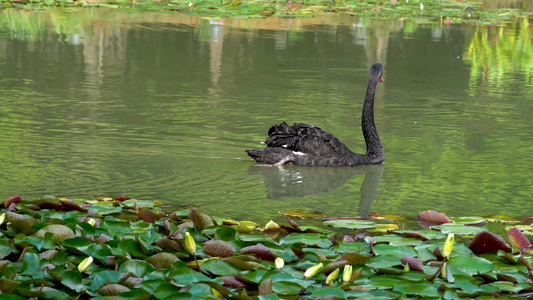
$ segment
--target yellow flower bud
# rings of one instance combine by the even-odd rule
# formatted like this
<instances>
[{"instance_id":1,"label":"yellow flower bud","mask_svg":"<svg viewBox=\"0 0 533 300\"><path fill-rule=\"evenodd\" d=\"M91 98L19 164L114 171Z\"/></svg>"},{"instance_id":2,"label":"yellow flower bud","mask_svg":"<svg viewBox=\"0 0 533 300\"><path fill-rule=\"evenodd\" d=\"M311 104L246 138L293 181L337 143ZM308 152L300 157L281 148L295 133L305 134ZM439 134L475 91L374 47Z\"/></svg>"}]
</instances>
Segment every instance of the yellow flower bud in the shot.
<instances>
[{"instance_id":1,"label":"yellow flower bud","mask_svg":"<svg viewBox=\"0 0 533 300\"><path fill-rule=\"evenodd\" d=\"M449 233L444 244L443 251L443 256L447 258L449 257L452 251L454 242L454 235L453 233Z\"/></svg>"},{"instance_id":2,"label":"yellow flower bud","mask_svg":"<svg viewBox=\"0 0 533 300\"><path fill-rule=\"evenodd\" d=\"M346 265L344 266L343 275L343 281L346 282L350 282L353 270L353 266L351 265Z\"/></svg>"},{"instance_id":3,"label":"yellow flower bud","mask_svg":"<svg viewBox=\"0 0 533 300\"><path fill-rule=\"evenodd\" d=\"M96 220L92 218L91 218L87 220L87 224L88 223L92 226L94 226L96 222Z\"/></svg>"},{"instance_id":4,"label":"yellow flower bud","mask_svg":"<svg viewBox=\"0 0 533 300\"><path fill-rule=\"evenodd\" d=\"M277 257L275 260L275 265L277 269L282 269L284 265L284 261L281 257Z\"/></svg>"},{"instance_id":5,"label":"yellow flower bud","mask_svg":"<svg viewBox=\"0 0 533 300\"><path fill-rule=\"evenodd\" d=\"M82 273L92 264L93 260L94 259L90 256L86 258L78 265L78 269L80 273Z\"/></svg>"},{"instance_id":6,"label":"yellow flower bud","mask_svg":"<svg viewBox=\"0 0 533 300\"><path fill-rule=\"evenodd\" d=\"M323 266L322 262L309 268L305 271L304 276L306 278L310 278L316 275Z\"/></svg>"},{"instance_id":7,"label":"yellow flower bud","mask_svg":"<svg viewBox=\"0 0 533 300\"><path fill-rule=\"evenodd\" d=\"M196 246L195 242L193 238L189 232L186 232L185 235L185 241L186 249L190 254L194 254L196 251Z\"/></svg>"},{"instance_id":8,"label":"yellow flower bud","mask_svg":"<svg viewBox=\"0 0 533 300\"><path fill-rule=\"evenodd\" d=\"M328 275L326 281L326 285L328 285L338 277L339 273L339 268L336 268L335 270Z\"/></svg>"},{"instance_id":9,"label":"yellow flower bud","mask_svg":"<svg viewBox=\"0 0 533 300\"><path fill-rule=\"evenodd\" d=\"M0 225L4 223L6 215L6 213L2 213L4 214L0 215Z\"/></svg>"}]
</instances>

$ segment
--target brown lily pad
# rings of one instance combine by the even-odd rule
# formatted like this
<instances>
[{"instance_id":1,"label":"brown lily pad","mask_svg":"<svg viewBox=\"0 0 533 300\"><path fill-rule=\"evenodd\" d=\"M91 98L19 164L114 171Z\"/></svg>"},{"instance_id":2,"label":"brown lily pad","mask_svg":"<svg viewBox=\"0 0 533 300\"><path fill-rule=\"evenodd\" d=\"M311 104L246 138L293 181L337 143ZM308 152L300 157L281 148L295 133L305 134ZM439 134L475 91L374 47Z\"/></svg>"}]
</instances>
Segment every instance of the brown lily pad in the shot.
<instances>
[{"instance_id":1,"label":"brown lily pad","mask_svg":"<svg viewBox=\"0 0 533 300\"><path fill-rule=\"evenodd\" d=\"M258 244L252 246L244 247L240 249L240 253L247 254L254 254L258 257L265 260L271 261L275 261L276 255L268 248L259 242Z\"/></svg>"},{"instance_id":2,"label":"brown lily pad","mask_svg":"<svg viewBox=\"0 0 533 300\"><path fill-rule=\"evenodd\" d=\"M418 219L420 225L424 228L429 228L429 227L434 225L438 225L451 222L449 218L443 213L431 210L427 210L427 211L422 212L417 215L417 221Z\"/></svg>"},{"instance_id":3,"label":"brown lily pad","mask_svg":"<svg viewBox=\"0 0 533 300\"><path fill-rule=\"evenodd\" d=\"M412 270L419 271L423 272L423 265L421 260L420 259L409 256L403 256L401 259L401 261L404 265L409 264L410 269Z\"/></svg>"},{"instance_id":4,"label":"brown lily pad","mask_svg":"<svg viewBox=\"0 0 533 300\"><path fill-rule=\"evenodd\" d=\"M527 238L517 227L514 226L509 229L506 233L512 246L519 249L523 250L527 249L531 247L531 243Z\"/></svg>"},{"instance_id":5,"label":"brown lily pad","mask_svg":"<svg viewBox=\"0 0 533 300\"><path fill-rule=\"evenodd\" d=\"M236 250L233 244L230 243L225 241L219 240L214 240L206 242L203 248L203 252L213 257L228 257L234 254Z\"/></svg>"},{"instance_id":6,"label":"brown lily pad","mask_svg":"<svg viewBox=\"0 0 533 300\"><path fill-rule=\"evenodd\" d=\"M505 242L503 238L493 233L487 231L483 231L476 234L469 245L470 250L471 250L476 254L480 254L490 252L497 252L498 250L502 250L506 252L512 252L511 247Z\"/></svg>"},{"instance_id":7,"label":"brown lily pad","mask_svg":"<svg viewBox=\"0 0 533 300\"><path fill-rule=\"evenodd\" d=\"M202 230L206 228L214 225L214 223L211 217L203 212L196 208L192 208L188 216L193 223L195 227L197 227Z\"/></svg>"},{"instance_id":8,"label":"brown lily pad","mask_svg":"<svg viewBox=\"0 0 533 300\"><path fill-rule=\"evenodd\" d=\"M5 209L6 208L10 206L10 205L14 203L15 204L20 203L22 200L21 196L17 195L15 196L13 196L7 199L6 200L4 204Z\"/></svg>"}]
</instances>

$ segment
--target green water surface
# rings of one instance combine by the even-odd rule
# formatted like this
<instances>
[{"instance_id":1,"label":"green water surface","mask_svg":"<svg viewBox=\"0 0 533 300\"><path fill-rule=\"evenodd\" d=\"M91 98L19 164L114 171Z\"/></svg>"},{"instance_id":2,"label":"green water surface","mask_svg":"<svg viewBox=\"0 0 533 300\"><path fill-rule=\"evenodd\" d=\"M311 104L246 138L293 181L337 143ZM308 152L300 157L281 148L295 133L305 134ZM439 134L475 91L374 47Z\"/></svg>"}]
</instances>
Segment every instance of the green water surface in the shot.
<instances>
[{"instance_id":1,"label":"green water surface","mask_svg":"<svg viewBox=\"0 0 533 300\"><path fill-rule=\"evenodd\" d=\"M325 16L313 18L209 19L177 13L134 13L110 9L87 9L71 12L51 11L41 12L1 11L0 19L0 199L18 194L31 199L48 194L84 199L100 193L124 194L142 199L155 199L174 206L195 205L211 214L264 221L278 218L279 210L306 209L323 211L329 216L352 216L370 213L415 215L422 210L435 209L452 216L504 214L514 216L531 215L533 150L533 29L527 18L500 28L451 24L415 24L407 21L368 19L350 16ZM385 83L378 85L375 108L376 123L387 155L384 165L358 168L256 167L243 150L260 146L270 126L283 121L312 123L328 130L357 152L365 152L360 126L360 114L370 65L375 62L383 63Z\"/></svg>"}]
</instances>

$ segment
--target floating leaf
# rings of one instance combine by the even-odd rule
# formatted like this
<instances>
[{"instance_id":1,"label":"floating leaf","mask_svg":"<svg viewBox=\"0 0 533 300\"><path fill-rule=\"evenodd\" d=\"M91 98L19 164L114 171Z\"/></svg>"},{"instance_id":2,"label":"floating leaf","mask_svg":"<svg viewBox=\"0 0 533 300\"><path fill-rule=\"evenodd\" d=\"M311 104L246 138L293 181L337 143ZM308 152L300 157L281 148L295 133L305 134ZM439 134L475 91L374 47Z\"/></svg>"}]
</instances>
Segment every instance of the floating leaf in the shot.
<instances>
[{"instance_id":1,"label":"floating leaf","mask_svg":"<svg viewBox=\"0 0 533 300\"><path fill-rule=\"evenodd\" d=\"M319 234L302 234L296 233L287 236L283 238L280 242L281 245L296 243L298 243L311 246L315 246L321 248L329 248L332 244L331 240L324 236Z\"/></svg>"},{"instance_id":2,"label":"floating leaf","mask_svg":"<svg viewBox=\"0 0 533 300\"><path fill-rule=\"evenodd\" d=\"M13 245L2 239L0 239L0 259L2 259L4 258L13 252Z\"/></svg>"},{"instance_id":3,"label":"floating leaf","mask_svg":"<svg viewBox=\"0 0 533 300\"><path fill-rule=\"evenodd\" d=\"M113 283L102 287L97 291L103 295L110 296L117 296L123 293L130 291L130 289L125 286L118 284L113 284Z\"/></svg>"},{"instance_id":4,"label":"floating leaf","mask_svg":"<svg viewBox=\"0 0 533 300\"><path fill-rule=\"evenodd\" d=\"M241 248L239 252L245 254L253 254L262 259L271 261L275 261L275 260L277 256L268 248L259 242L258 244L251 246Z\"/></svg>"},{"instance_id":5,"label":"floating leaf","mask_svg":"<svg viewBox=\"0 0 533 300\"><path fill-rule=\"evenodd\" d=\"M157 269L162 269L170 267L172 264L179 260L176 256L176 255L170 253L162 252L163 253L158 253L151 256L145 259L145 261L149 263L155 267Z\"/></svg>"},{"instance_id":6,"label":"floating leaf","mask_svg":"<svg viewBox=\"0 0 533 300\"><path fill-rule=\"evenodd\" d=\"M56 243L60 243L67 239L75 238L74 232L68 227L63 225L53 224L45 227L41 229L35 233L35 237L37 237L44 240L45 234L49 232L53 234L53 241Z\"/></svg>"},{"instance_id":7,"label":"floating leaf","mask_svg":"<svg viewBox=\"0 0 533 300\"><path fill-rule=\"evenodd\" d=\"M338 228L357 229L365 229L376 228L376 223L372 221L364 220L352 220L341 219L337 220L333 220L325 221L324 224Z\"/></svg>"},{"instance_id":8,"label":"floating leaf","mask_svg":"<svg viewBox=\"0 0 533 300\"><path fill-rule=\"evenodd\" d=\"M531 243L525 236L517 227L514 226L510 228L512 229L507 230L506 233L513 247L523 250L527 249L531 247Z\"/></svg>"},{"instance_id":9,"label":"floating leaf","mask_svg":"<svg viewBox=\"0 0 533 300\"><path fill-rule=\"evenodd\" d=\"M245 284L234 277L230 276L222 276L220 279L224 282L224 286L234 288L243 288L247 286Z\"/></svg>"},{"instance_id":10,"label":"floating leaf","mask_svg":"<svg viewBox=\"0 0 533 300\"><path fill-rule=\"evenodd\" d=\"M493 263L486 259L480 257L472 256L454 256L448 260L448 264L452 267L456 269L460 269L462 272L466 271L468 275L475 275L479 273L486 273L492 271L495 267Z\"/></svg>"},{"instance_id":11,"label":"floating leaf","mask_svg":"<svg viewBox=\"0 0 533 300\"><path fill-rule=\"evenodd\" d=\"M216 259L210 259L201 264L201 270L203 271L214 275L223 276L234 276L238 275L241 270L235 266L234 265L222 260Z\"/></svg>"},{"instance_id":12,"label":"floating leaf","mask_svg":"<svg viewBox=\"0 0 533 300\"><path fill-rule=\"evenodd\" d=\"M86 208L81 206L77 203L72 200L62 200L61 202L64 208L62 208L66 211L72 211L74 210L82 212L86 212L90 211Z\"/></svg>"},{"instance_id":13,"label":"floating leaf","mask_svg":"<svg viewBox=\"0 0 533 300\"><path fill-rule=\"evenodd\" d=\"M147 274L155 270L155 268L150 264L144 261L134 259L123 262L120 266L119 269L120 272L130 272L134 274L138 277L141 278Z\"/></svg>"},{"instance_id":14,"label":"floating leaf","mask_svg":"<svg viewBox=\"0 0 533 300\"><path fill-rule=\"evenodd\" d=\"M405 265L409 265L411 270L419 271L423 272L423 265L421 260L420 259L409 256L404 256L401 258L401 262Z\"/></svg>"},{"instance_id":15,"label":"floating leaf","mask_svg":"<svg viewBox=\"0 0 533 300\"><path fill-rule=\"evenodd\" d=\"M293 210L284 210L279 212L280 215L284 215L285 216L298 218L305 219L309 219L320 218L325 216L325 212L306 210L302 210L297 209Z\"/></svg>"},{"instance_id":16,"label":"floating leaf","mask_svg":"<svg viewBox=\"0 0 533 300\"><path fill-rule=\"evenodd\" d=\"M499 236L495 234L491 233L487 231L482 231L474 237L469 245L470 250L477 254L480 254L488 252L498 252L498 250L502 250L506 252L512 252L511 247Z\"/></svg>"},{"instance_id":17,"label":"floating leaf","mask_svg":"<svg viewBox=\"0 0 533 300\"><path fill-rule=\"evenodd\" d=\"M16 290L20 283L16 281L5 278L0 278L0 292L3 294L10 294L15 290Z\"/></svg>"},{"instance_id":18,"label":"floating leaf","mask_svg":"<svg viewBox=\"0 0 533 300\"><path fill-rule=\"evenodd\" d=\"M198 209L193 207L189 213L189 217L193 223L195 227L197 227L200 229L204 229L206 228L214 225L212 218Z\"/></svg>"},{"instance_id":19,"label":"floating leaf","mask_svg":"<svg viewBox=\"0 0 533 300\"><path fill-rule=\"evenodd\" d=\"M422 212L417 215L417 219L422 222L424 222L431 225L449 223L451 222L449 218L444 214L443 213L431 210L427 210L427 211ZM426 226L421 226L424 227Z\"/></svg>"},{"instance_id":20,"label":"floating leaf","mask_svg":"<svg viewBox=\"0 0 533 300\"><path fill-rule=\"evenodd\" d=\"M448 224L444 224L436 226L432 226L431 228L436 230L440 230L443 234L447 234L452 233L458 235L473 235L483 231L486 231L487 229L483 227L467 226L462 224L450 223L446 223Z\"/></svg>"},{"instance_id":21,"label":"floating leaf","mask_svg":"<svg viewBox=\"0 0 533 300\"><path fill-rule=\"evenodd\" d=\"M203 252L211 256L220 257L227 257L232 255L236 252L235 246L228 242L219 240L213 240L206 243L203 248Z\"/></svg>"},{"instance_id":22,"label":"floating leaf","mask_svg":"<svg viewBox=\"0 0 533 300\"><path fill-rule=\"evenodd\" d=\"M459 223L465 225L475 226L479 226L483 225L488 222L487 221L485 218L479 217L454 217L450 218L450 220L455 223Z\"/></svg>"},{"instance_id":23,"label":"floating leaf","mask_svg":"<svg viewBox=\"0 0 533 300\"><path fill-rule=\"evenodd\" d=\"M12 204L16 204L22 202L22 197L18 195L10 197L9 198L5 200L4 205L5 208L9 207Z\"/></svg>"}]
</instances>

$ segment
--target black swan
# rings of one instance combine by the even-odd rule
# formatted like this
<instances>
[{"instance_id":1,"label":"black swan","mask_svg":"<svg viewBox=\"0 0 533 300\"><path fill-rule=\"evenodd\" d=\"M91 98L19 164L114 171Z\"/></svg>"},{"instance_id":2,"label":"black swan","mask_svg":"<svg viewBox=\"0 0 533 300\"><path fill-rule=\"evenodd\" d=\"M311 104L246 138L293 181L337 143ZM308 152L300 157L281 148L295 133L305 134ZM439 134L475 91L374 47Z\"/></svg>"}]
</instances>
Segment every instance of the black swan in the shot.
<instances>
[{"instance_id":1,"label":"black swan","mask_svg":"<svg viewBox=\"0 0 533 300\"><path fill-rule=\"evenodd\" d=\"M374 121L374 103L375 89L378 82L383 82L383 67L381 63L376 63L371 66L362 113L362 130L366 145L366 154L355 153L331 134L314 125L301 123L296 123L290 126L284 122L279 125L275 125L270 128L265 142L266 148L251 150L245 150L249 156L258 162L276 165L282 165L287 163L304 166L352 166L378 164L384 162L384 151Z\"/></svg>"}]
</instances>

